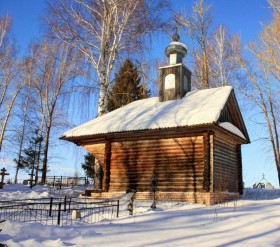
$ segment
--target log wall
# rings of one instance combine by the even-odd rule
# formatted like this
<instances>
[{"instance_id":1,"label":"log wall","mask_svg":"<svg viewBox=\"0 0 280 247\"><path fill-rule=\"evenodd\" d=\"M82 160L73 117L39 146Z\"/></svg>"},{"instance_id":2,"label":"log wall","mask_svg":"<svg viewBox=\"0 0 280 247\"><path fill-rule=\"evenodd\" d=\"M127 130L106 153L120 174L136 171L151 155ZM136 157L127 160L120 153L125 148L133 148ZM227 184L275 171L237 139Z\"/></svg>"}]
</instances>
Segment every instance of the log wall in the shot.
<instances>
[{"instance_id":1,"label":"log wall","mask_svg":"<svg viewBox=\"0 0 280 247\"><path fill-rule=\"evenodd\" d=\"M197 136L191 136L168 138L152 138L149 140L142 138L132 140L127 138L107 140L103 143L95 144L84 144L83 146L98 159L103 168L104 175L103 180L103 192L124 192L130 189L134 189L139 192L150 192L152 188L151 184L154 172L156 173L157 185L157 190L163 192L210 192L214 193L222 191L229 192L242 193L242 169L240 143L235 139L230 137L223 131L216 130L215 132L206 132L202 133Z\"/></svg>"},{"instance_id":2,"label":"log wall","mask_svg":"<svg viewBox=\"0 0 280 247\"><path fill-rule=\"evenodd\" d=\"M214 191L217 192L221 191L225 192L239 192L239 188L240 172L239 170L240 166L239 161L240 163L240 158L237 150L238 144L232 140L227 136L221 133L216 132L214 138L214 167L213 171L214 175Z\"/></svg>"},{"instance_id":3,"label":"log wall","mask_svg":"<svg viewBox=\"0 0 280 247\"><path fill-rule=\"evenodd\" d=\"M188 137L168 139L147 140L111 142L110 173L110 182L109 191L125 191L129 189L134 189L138 191L150 191L153 173L156 172L157 182L157 189L160 191L203 191L203 185L205 170L204 139L202 135L197 137Z\"/></svg>"}]
</instances>

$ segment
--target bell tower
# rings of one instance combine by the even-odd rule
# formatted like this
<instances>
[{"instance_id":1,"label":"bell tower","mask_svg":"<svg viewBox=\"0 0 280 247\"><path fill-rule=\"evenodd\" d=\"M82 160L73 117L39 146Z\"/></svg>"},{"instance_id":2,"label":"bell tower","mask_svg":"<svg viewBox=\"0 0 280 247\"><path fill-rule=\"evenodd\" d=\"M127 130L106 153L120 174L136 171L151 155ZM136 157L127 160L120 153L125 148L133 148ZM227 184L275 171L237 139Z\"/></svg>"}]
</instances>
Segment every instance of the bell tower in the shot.
<instances>
[{"instance_id":1,"label":"bell tower","mask_svg":"<svg viewBox=\"0 0 280 247\"><path fill-rule=\"evenodd\" d=\"M187 53L187 46L180 42L180 37L176 30L176 32L172 37L172 41L169 46L165 50L165 54L169 59L169 65L159 68L160 75L159 82L159 101L161 102L171 100L181 99L187 92L191 91L191 72L183 63L183 59Z\"/></svg>"}]
</instances>

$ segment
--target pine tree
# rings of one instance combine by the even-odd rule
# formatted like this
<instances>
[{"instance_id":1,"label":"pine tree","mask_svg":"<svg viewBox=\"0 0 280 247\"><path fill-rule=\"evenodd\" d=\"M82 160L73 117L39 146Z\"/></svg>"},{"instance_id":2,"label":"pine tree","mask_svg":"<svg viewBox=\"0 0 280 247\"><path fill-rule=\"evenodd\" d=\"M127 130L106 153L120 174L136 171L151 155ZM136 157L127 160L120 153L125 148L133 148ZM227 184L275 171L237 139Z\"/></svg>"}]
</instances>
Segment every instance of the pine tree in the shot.
<instances>
[{"instance_id":1,"label":"pine tree","mask_svg":"<svg viewBox=\"0 0 280 247\"><path fill-rule=\"evenodd\" d=\"M42 144L43 138L42 136L38 136L38 134L36 131L36 136L32 137L29 144L28 148L27 148L23 150L23 154L18 162L19 167L22 169L23 168L31 171L32 176L32 180L34 176L35 178L35 184L39 183L38 182L38 176L39 172L42 172L42 168L41 170L40 165L42 162Z\"/></svg>"},{"instance_id":2,"label":"pine tree","mask_svg":"<svg viewBox=\"0 0 280 247\"><path fill-rule=\"evenodd\" d=\"M146 85L141 84L141 78L137 69L134 65L130 59L127 59L120 68L116 76L115 82L109 95L108 106L108 110L109 112L114 110L134 101L150 97L150 90L146 89Z\"/></svg>"},{"instance_id":3,"label":"pine tree","mask_svg":"<svg viewBox=\"0 0 280 247\"><path fill-rule=\"evenodd\" d=\"M95 172L94 167L95 159L90 153L86 153L88 154L84 155L84 163L81 164L83 170L84 170L87 177L94 178Z\"/></svg>"}]
</instances>

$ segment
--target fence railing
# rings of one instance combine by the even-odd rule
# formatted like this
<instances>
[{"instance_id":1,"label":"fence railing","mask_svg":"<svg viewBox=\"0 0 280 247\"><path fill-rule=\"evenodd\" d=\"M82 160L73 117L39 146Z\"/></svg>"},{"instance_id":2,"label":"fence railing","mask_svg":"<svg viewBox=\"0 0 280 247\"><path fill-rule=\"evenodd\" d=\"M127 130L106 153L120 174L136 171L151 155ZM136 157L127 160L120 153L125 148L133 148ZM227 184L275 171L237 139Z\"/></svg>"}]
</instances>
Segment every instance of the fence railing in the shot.
<instances>
[{"instance_id":1,"label":"fence railing","mask_svg":"<svg viewBox=\"0 0 280 247\"><path fill-rule=\"evenodd\" d=\"M63 187L69 187L82 186L86 186L93 183L93 179L92 178L84 177L80 177L60 176L47 176L46 179L46 184L47 184L52 187L62 188ZM17 181L18 184L30 185L30 178L25 178L27 179L22 178L18 178ZM13 184L13 181L10 179L4 182L6 182L6 184ZM41 184L42 177L38 177L38 181L37 184ZM35 181L33 181L33 186L35 186Z\"/></svg>"},{"instance_id":2,"label":"fence railing","mask_svg":"<svg viewBox=\"0 0 280 247\"><path fill-rule=\"evenodd\" d=\"M0 201L0 220L6 220L11 219L23 222L40 222L46 225L71 225L75 222L82 222L90 224L98 222L104 219L110 219L117 218L119 214L119 200L98 200L87 198L54 198L49 198L24 200L4 201Z\"/></svg>"},{"instance_id":3,"label":"fence railing","mask_svg":"<svg viewBox=\"0 0 280 247\"><path fill-rule=\"evenodd\" d=\"M59 176L47 176L46 179L46 183L51 186L54 187L60 187L58 188L65 187L84 186L88 185L89 182L87 177L77 177ZM41 181L41 177L40 176L38 180Z\"/></svg>"}]
</instances>

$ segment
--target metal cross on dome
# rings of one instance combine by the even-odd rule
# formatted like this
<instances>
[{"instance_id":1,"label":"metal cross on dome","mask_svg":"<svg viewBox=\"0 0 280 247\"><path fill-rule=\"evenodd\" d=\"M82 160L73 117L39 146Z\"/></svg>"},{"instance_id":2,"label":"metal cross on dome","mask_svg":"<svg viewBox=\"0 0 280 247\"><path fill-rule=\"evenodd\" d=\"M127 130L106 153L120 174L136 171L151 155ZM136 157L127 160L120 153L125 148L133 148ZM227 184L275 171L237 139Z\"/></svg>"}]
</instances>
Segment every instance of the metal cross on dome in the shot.
<instances>
[{"instance_id":1,"label":"metal cross on dome","mask_svg":"<svg viewBox=\"0 0 280 247\"><path fill-rule=\"evenodd\" d=\"M178 27L175 27L175 32L172 37L172 40L176 42L179 42L180 40L180 35L178 33Z\"/></svg>"}]
</instances>

